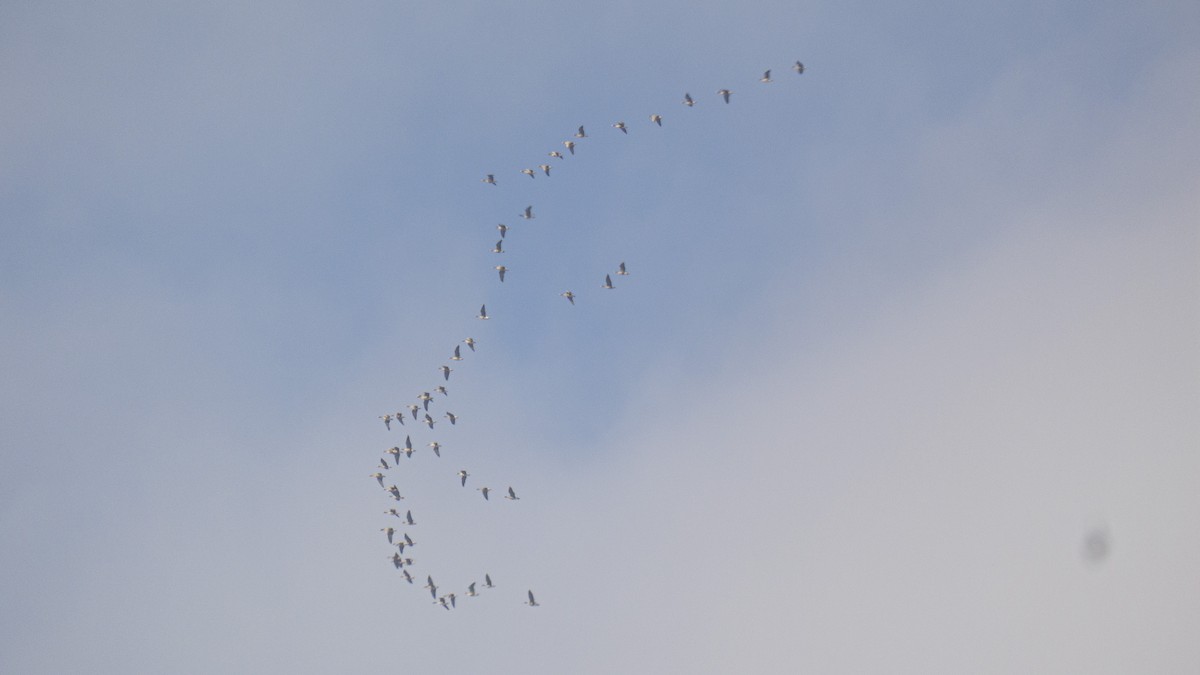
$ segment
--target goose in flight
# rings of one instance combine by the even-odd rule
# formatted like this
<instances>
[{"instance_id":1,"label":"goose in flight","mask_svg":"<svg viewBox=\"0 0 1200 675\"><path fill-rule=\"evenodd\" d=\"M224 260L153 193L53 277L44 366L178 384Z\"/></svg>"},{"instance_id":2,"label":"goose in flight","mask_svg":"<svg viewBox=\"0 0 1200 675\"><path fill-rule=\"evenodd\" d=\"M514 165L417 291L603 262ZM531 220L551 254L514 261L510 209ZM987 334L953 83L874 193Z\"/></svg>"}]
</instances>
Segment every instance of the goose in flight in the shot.
<instances>
[{"instance_id":1,"label":"goose in flight","mask_svg":"<svg viewBox=\"0 0 1200 675\"><path fill-rule=\"evenodd\" d=\"M418 398L422 403L426 411L428 411L428 406L433 397L427 392L423 392Z\"/></svg>"},{"instance_id":2,"label":"goose in flight","mask_svg":"<svg viewBox=\"0 0 1200 675\"><path fill-rule=\"evenodd\" d=\"M388 470L391 468L387 463L385 459L381 458L380 461L380 466L379 464L377 468L381 468L384 470Z\"/></svg>"},{"instance_id":3,"label":"goose in flight","mask_svg":"<svg viewBox=\"0 0 1200 675\"><path fill-rule=\"evenodd\" d=\"M500 265L493 268L498 271L500 281L504 283L504 278L507 271L507 267L503 265Z\"/></svg>"},{"instance_id":4,"label":"goose in flight","mask_svg":"<svg viewBox=\"0 0 1200 675\"><path fill-rule=\"evenodd\" d=\"M413 578L406 569L402 569L401 571L404 578L409 584L413 584ZM411 565L411 562L407 563Z\"/></svg>"},{"instance_id":5,"label":"goose in flight","mask_svg":"<svg viewBox=\"0 0 1200 675\"><path fill-rule=\"evenodd\" d=\"M578 129L574 136L578 138L584 138L587 136L584 130L584 126L582 124Z\"/></svg>"},{"instance_id":6,"label":"goose in flight","mask_svg":"<svg viewBox=\"0 0 1200 675\"><path fill-rule=\"evenodd\" d=\"M404 561L400 552L394 553L391 557L393 564L396 569L401 569L404 565Z\"/></svg>"},{"instance_id":7,"label":"goose in flight","mask_svg":"<svg viewBox=\"0 0 1200 675\"><path fill-rule=\"evenodd\" d=\"M504 499L513 500L518 500L520 499L516 494L513 488L510 485L507 490L507 494Z\"/></svg>"},{"instance_id":8,"label":"goose in flight","mask_svg":"<svg viewBox=\"0 0 1200 675\"><path fill-rule=\"evenodd\" d=\"M392 508L384 512L384 515L390 515L398 518L402 517L396 509Z\"/></svg>"},{"instance_id":9,"label":"goose in flight","mask_svg":"<svg viewBox=\"0 0 1200 675\"><path fill-rule=\"evenodd\" d=\"M398 422L402 425L404 425L404 416L402 412L398 411L394 416L394 420Z\"/></svg>"},{"instance_id":10,"label":"goose in flight","mask_svg":"<svg viewBox=\"0 0 1200 675\"><path fill-rule=\"evenodd\" d=\"M543 170L546 176L550 176L551 165L547 164L542 164L538 167Z\"/></svg>"},{"instance_id":11,"label":"goose in flight","mask_svg":"<svg viewBox=\"0 0 1200 675\"><path fill-rule=\"evenodd\" d=\"M389 544L393 544L393 537L395 530L391 526L380 529L387 535Z\"/></svg>"},{"instance_id":12,"label":"goose in flight","mask_svg":"<svg viewBox=\"0 0 1200 675\"><path fill-rule=\"evenodd\" d=\"M449 376L452 370L448 365L443 365L438 368L443 373L444 379L448 381ZM432 398L430 395L430 399Z\"/></svg>"},{"instance_id":13,"label":"goose in flight","mask_svg":"<svg viewBox=\"0 0 1200 675\"><path fill-rule=\"evenodd\" d=\"M469 597L475 597L479 594L475 591L476 582L472 582L472 583L468 585L466 595Z\"/></svg>"},{"instance_id":14,"label":"goose in flight","mask_svg":"<svg viewBox=\"0 0 1200 675\"><path fill-rule=\"evenodd\" d=\"M445 386L439 385L434 390L444 396L448 396L448 392ZM456 351L458 349L456 346Z\"/></svg>"},{"instance_id":15,"label":"goose in flight","mask_svg":"<svg viewBox=\"0 0 1200 675\"><path fill-rule=\"evenodd\" d=\"M380 473L381 472L377 472L370 475L370 477L375 478L378 482L381 488L383 487L383 482L384 474Z\"/></svg>"},{"instance_id":16,"label":"goose in flight","mask_svg":"<svg viewBox=\"0 0 1200 675\"><path fill-rule=\"evenodd\" d=\"M452 425L456 425L457 415L451 412L446 412L444 415L450 422Z\"/></svg>"},{"instance_id":17,"label":"goose in flight","mask_svg":"<svg viewBox=\"0 0 1200 675\"><path fill-rule=\"evenodd\" d=\"M548 153L548 156L555 158L562 159L563 155L558 151L552 151Z\"/></svg>"},{"instance_id":18,"label":"goose in flight","mask_svg":"<svg viewBox=\"0 0 1200 675\"><path fill-rule=\"evenodd\" d=\"M611 125L615 128L621 131L622 133L627 134L627 129L625 124L623 121L619 121Z\"/></svg>"},{"instance_id":19,"label":"goose in flight","mask_svg":"<svg viewBox=\"0 0 1200 675\"><path fill-rule=\"evenodd\" d=\"M431 416L427 412L424 416L424 422L427 424L428 428L433 429L435 422Z\"/></svg>"},{"instance_id":20,"label":"goose in flight","mask_svg":"<svg viewBox=\"0 0 1200 675\"><path fill-rule=\"evenodd\" d=\"M411 436L406 436L406 440L404 448L405 455L409 457L413 454L414 449L411 440Z\"/></svg>"},{"instance_id":21,"label":"goose in flight","mask_svg":"<svg viewBox=\"0 0 1200 675\"><path fill-rule=\"evenodd\" d=\"M401 450L397 445L385 451L389 454L393 456L393 463L398 465L398 461Z\"/></svg>"},{"instance_id":22,"label":"goose in flight","mask_svg":"<svg viewBox=\"0 0 1200 675\"><path fill-rule=\"evenodd\" d=\"M792 68L797 74L803 74L805 70L804 65L800 61L796 61Z\"/></svg>"},{"instance_id":23,"label":"goose in flight","mask_svg":"<svg viewBox=\"0 0 1200 675\"><path fill-rule=\"evenodd\" d=\"M662 125L662 116L658 114L653 114L649 117L651 121L661 127Z\"/></svg>"},{"instance_id":24,"label":"goose in flight","mask_svg":"<svg viewBox=\"0 0 1200 675\"><path fill-rule=\"evenodd\" d=\"M760 82L765 83L770 83L774 81L770 78L771 70L769 69L764 72L762 77L760 78Z\"/></svg>"},{"instance_id":25,"label":"goose in flight","mask_svg":"<svg viewBox=\"0 0 1200 675\"><path fill-rule=\"evenodd\" d=\"M415 422L419 419L418 416L420 409L420 405L409 405L408 407L411 412L412 418Z\"/></svg>"},{"instance_id":26,"label":"goose in flight","mask_svg":"<svg viewBox=\"0 0 1200 675\"><path fill-rule=\"evenodd\" d=\"M563 297L567 299L572 305L576 304L574 302L575 295L569 290L559 294Z\"/></svg>"},{"instance_id":27,"label":"goose in flight","mask_svg":"<svg viewBox=\"0 0 1200 675\"><path fill-rule=\"evenodd\" d=\"M485 178L482 179L482 182L493 185L497 184L493 174L487 174Z\"/></svg>"},{"instance_id":28,"label":"goose in flight","mask_svg":"<svg viewBox=\"0 0 1200 675\"><path fill-rule=\"evenodd\" d=\"M405 518L405 524L410 525L414 525L416 524L411 512L411 510L407 510Z\"/></svg>"},{"instance_id":29,"label":"goose in flight","mask_svg":"<svg viewBox=\"0 0 1200 675\"><path fill-rule=\"evenodd\" d=\"M386 414L380 417L384 422L387 429L390 430L390 425L393 418L391 414Z\"/></svg>"},{"instance_id":30,"label":"goose in flight","mask_svg":"<svg viewBox=\"0 0 1200 675\"><path fill-rule=\"evenodd\" d=\"M392 498L396 501L400 501L405 498L400 494L396 485L392 485L387 488L387 491Z\"/></svg>"},{"instance_id":31,"label":"goose in flight","mask_svg":"<svg viewBox=\"0 0 1200 675\"><path fill-rule=\"evenodd\" d=\"M481 307L480 313L476 318L482 320L487 320L490 318L487 314L486 309L486 304Z\"/></svg>"},{"instance_id":32,"label":"goose in flight","mask_svg":"<svg viewBox=\"0 0 1200 675\"><path fill-rule=\"evenodd\" d=\"M481 492L485 500L489 500L489 496L490 488L485 486L486 487L476 488L476 489Z\"/></svg>"},{"instance_id":33,"label":"goose in flight","mask_svg":"<svg viewBox=\"0 0 1200 675\"><path fill-rule=\"evenodd\" d=\"M491 252L498 254L503 253L503 243L504 239L502 236L502 239L497 241L494 247Z\"/></svg>"},{"instance_id":34,"label":"goose in flight","mask_svg":"<svg viewBox=\"0 0 1200 675\"><path fill-rule=\"evenodd\" d=\"M526 207L526 208L522 214L520 214L522 218L527 219L532 219L535 217L532 211L532 205Z\"/></svg>"},{"instance_id":35,"label":"goose in flight","mask_svg":"<svg viewBox=\"0 0 1200 675\"><path fill-rule=\"evenodd\" d=\"M489 589L495 587L490 578L490 574L485 574L484 587Z\"/></svg>"},{"instance_id":36,"label":"goose in flight","mask_svg":"<svg viewBox=\"0 0 1200 675\"><path fill-rule=\"evenodd\" d=\"M730 96L733 92L727 89L721 89L716 92L723 97L725 103L729 103Z\"/></svg>"},{"instance_id":37,"label":"goose in flight","mask_svg":"<svg viewBox=\"0 0 1200 675\"><path fill-rule=\"evenodd\" d=\"M429 447L433 450L436 456L440 458L440 444L435 441L430 443L429 442Z\"/></svg>"},{"instance_id":38,"label":"goose in flight","mask_svg":"<svg viewBox=\"0 0 1200 675\"><path fill-rule=\"evenodd\" d=\"M461 347L457 344L454 349L453 355L451 356L451 360L460 361L462 360L461 352L460 351Z\"/></svg>"},{"instance_id":39,"label":"goose in flight","mask_svg":"<svg viewBox=\"0 0 1200 675\"><path fill-rule=\"evenodd\" d=\"M457 475L460 476L461 486L465 487L465 483L470 474L464 469L459 471Z\"/></svg>"},{"instance_id":40,"label":"goose in flight","mask_svg":"<svg viewBox=\"0 0 1200 675\"><path fill-rule=\"evenodd\" d=\"M540 606L536 601L533 594L531 590L527 591L528 599L524 604L526 604L532 607L536 607Z\"/></svg>"},{"instance_id":41,"label":"goose in flight","mask_svg":"<svg viewBox=\"0 0 1200 675\"><path fill-rule=\"evenodd\" d=\"M502 239L506 237L506 233L509 228L504 224L498 224L497 227L501 235Z\"/></svg>"},{"instance_id":42,"label":"goose in flight","mask_svg":"<svg viewBox=\"0 0 1200 675\"><path fill-rule=\"evenodd\" d=\"M689 107L694 107L694 101L689 93L685 93L685 97L682 103Z\"/></svg>"},{"instance_id":43,"label":"goose in flight","mask_svg":"<svg viewBox=\"0 0 1200 675\"><path fill-rule=\"evenodd\" d=\"M407 546L411 547L415 546L415 543L407 533L403 534L404 542Z\"/></svg>"},{"instance_id":44,"label":"goose in flight","mask_svg":"<svg viewBox=\"0 0 1200 675\"><path fill-rule=\"evenodd\" d=\"M621 262L618 267L617 274L620 275L628 275L626 268L625 262Z\"/></svg>"},{"instance_id":45,"label":"goose in flight","mask_svg":"<svg viewBox=\"0 0 1200 675\"><path fill-rule=\"evenodd\" d=\"M463 341L471 350L473 353L475 350L475 346L476 342L473 338L469 337Z\"/></svg>"},{"instance_id":46,"label":"goose in flight","mask_svg":"<svg viewBox=\"0 0 1200 675\"><path fill-rule=\"evenodd\" d=\"M528 175L531 179L535 178L535 173L533 169L526 168L521 170L521 173Z\"/></svg>"},{"instance_id":47,"label":"goose in flight","mask_svg":"<svg viewBox=\"0 0 1200 675\"><path fill-rule=\"evenodd\" d=\"M614 287L611 280L611 276L606 274L605 282L602 288L609 289L613 289Z\"/></svg>"},{"instance_id":48,"label":"goose in flight","mask_svg":"<svg viewBox=\"0 0 1200 675\"><path fill-rule=\"evenodd\" d=\"M437 586L432 579L431 575L427 575L427 583L422 587L425 588L430 589L431 593L435 600L437 599L436 590L437 590Z\"/></svg>"},{"instance_id":49,"label":"goose in flight","mask_svg":"<svg viewBox=\"0 0 1200 675\"><path fill-rule=\"evenodd\" d=\"M570 154L574 155L575 153L574 148L576 144L572 141L564 141L563 143L565 147L569 150Z\"/></svg>"}]
</instances>

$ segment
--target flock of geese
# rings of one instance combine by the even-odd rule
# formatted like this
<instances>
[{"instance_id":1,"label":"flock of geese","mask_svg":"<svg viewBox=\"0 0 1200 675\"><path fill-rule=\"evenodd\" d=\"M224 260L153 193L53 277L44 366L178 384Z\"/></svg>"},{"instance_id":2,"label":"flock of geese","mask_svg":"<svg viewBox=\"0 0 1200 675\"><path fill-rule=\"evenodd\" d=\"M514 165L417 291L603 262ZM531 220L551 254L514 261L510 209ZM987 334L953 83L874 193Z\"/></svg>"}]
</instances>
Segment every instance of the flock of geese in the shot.
<instances>
[{"instance_id":1,"label":"flock of geese","mask_svg":"<svg viewBox=\"0 0 1200 675\"><path fill-rule=\"evenodd\" d=\"M388 557L404 581L415 586L415 580L409 569L415 565L414 558L404 556L417 543L409 533L398 529L417 526L412 510L397 508L404 497L388 474L398 469L402 455L409 460L416 451L410 432L405 434L403 445L395 445L385 450L370 478L374 479L392 505L383 514L396 519L381 529L389 546L395 549ZM408 421L416 426L423 425L432 431L443 418L454 428L460 417L449 410L443 410L438 418L434 418L435 401L450 400L447 385L454 370L450 364L443 364L436 369L443 379L428 391L423 391L410 403L380 417L387 432L408 431ZM448 611L456 608L460 595L452 591L438 592L445 589L436 584L431 573L427 574L423 588L428 590L434 604ZM460 597L475 598L480 596L482 591L496 588L489 573L483 573L481 582L475 579L466 585ZM449 360L455 362L464 360L463 344L468 348L468 354L476 353L478 342L472 337L467 337L454 347ZM576 155L577 142L590 137L582 124L570 139L561 143L570 155ZM621 261L612 272L605 273L601 289L614 290L612 275L629 276L626 263ZM493 254L503 254L509 226L498 224L499 237L492 249ZM426 444L438 461L442 458L442 445L433 439ZM520 498L513 486L507 485L502 499L516 503ZM466 469L459 469L456 474L461 489L465 487L472 474ZM491 493L501 491L485 485L474 488L489 502ZM572 306L576 305L577 294L569 289L559 294ZM726 104L730 103L734 91L720 88L716 93ZM539 607L532 590L528 588L524 604L531 607ZM494 266L500 283L504 282L508 268L503 264ZM536 218L531 204L518 215L527 221ZM659 114L650 114L649 121L658 127L663 127L664 117ZM481 182L497 187L500 183L494 174L487 174ZM698 102L686 91L681 103L690 108ZM551 176L553 164L541 164L536 168L547 177ZM617 121L611 126L623 134L629 134L625 121ZM534 180L538 172L532 168L523 168L518 172ZM481 305L477 320L490 320L486 305ZM561 161L567 157L560 151L554 150L547 153L550 158ZM805 66L797 60L791 68L797 75L805 73ZM764 84L774 82L768 68L758 80Z\"/></svg>"}]
</instances>

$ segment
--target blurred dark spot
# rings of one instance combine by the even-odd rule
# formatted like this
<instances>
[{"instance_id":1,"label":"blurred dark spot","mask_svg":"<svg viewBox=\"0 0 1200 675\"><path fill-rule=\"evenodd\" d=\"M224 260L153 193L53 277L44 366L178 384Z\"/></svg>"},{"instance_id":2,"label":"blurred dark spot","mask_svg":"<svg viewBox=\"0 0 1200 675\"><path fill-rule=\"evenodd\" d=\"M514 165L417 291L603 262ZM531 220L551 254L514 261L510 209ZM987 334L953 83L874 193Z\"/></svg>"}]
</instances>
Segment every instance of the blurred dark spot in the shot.
<instances>
[{"instance_id":1,"label":"blurred dark spot","mask_svg":"<svg viewBox=\"0 0 1200 675\"><path fill-rule=\"evenodd\" d=\"M1083 544L1083 553L1085 560L1091 563L1098 564L1106 560L1110 552L1111 547L1110 536L1106 529L1099 528L1089 531L1085 537Z\"/></svg>"}]
</instances>

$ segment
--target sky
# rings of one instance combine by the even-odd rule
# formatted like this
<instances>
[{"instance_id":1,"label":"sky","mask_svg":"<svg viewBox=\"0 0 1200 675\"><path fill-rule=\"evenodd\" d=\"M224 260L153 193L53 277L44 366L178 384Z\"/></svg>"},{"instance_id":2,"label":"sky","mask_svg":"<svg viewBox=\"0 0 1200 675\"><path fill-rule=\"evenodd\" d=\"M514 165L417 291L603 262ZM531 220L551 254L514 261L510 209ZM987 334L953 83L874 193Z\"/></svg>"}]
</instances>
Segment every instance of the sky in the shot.
<instances>
[{"instance_id":1,"label":"sky","mask_svg":"<svg viewBox=\"0 0 1200 675\"><path fill-rule=\"evenodd\" d=\"M1200 671L1200 539L1200 99L1200 6L1189 2L955 2L555 3L129 2L4 3L0 18L0 538L0 673L327 673L399 668L420 672L1182 673ZM398 577L383 532L391 503L369 474L408 433L419 451L390 474L415 517L412 573L459 595L453 612ZM455 368L433 411L458 414L458 424L387 430L379 419L441 383L440 365ZM522 500L481 499L480 486L514 487ZM549 159L583 123L576 156ZM510 225L503 255L491 254L499 223ZM497 588L462 597L487 572ZM447 360L468 335L479 351ZM599 288L623 260L631 273ZM1108 543L1104 555L1087 555L1093 537ZM519 173L549 161L551 176Z\"/></svg>"}]
</instances>

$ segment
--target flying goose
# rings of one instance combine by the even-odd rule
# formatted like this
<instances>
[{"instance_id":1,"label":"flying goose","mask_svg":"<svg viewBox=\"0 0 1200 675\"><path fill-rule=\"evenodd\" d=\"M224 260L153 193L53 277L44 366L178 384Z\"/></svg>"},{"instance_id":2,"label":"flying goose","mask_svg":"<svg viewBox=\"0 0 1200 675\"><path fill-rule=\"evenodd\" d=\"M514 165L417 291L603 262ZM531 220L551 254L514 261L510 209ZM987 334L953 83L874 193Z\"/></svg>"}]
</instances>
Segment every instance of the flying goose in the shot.
<instances>
[{"instance_id":1,"label":"flying goose","mask_svg":"<svg viewBox=\"0 0 1200 675\"><path fill-rule=\"evenodd\" d=\"M469 337L463 341L471 350L473 353L475 350L475 346L476 342L473 338Z\"/></svg>"},{"instance_id":2,"label":"flying goose","mask_svg":"<svg viewBox=\"0 0 1200 675\"><path fill-rule=\"evenodd\" d=\"M498 271L500 281L503 282L504 280L505 274L507 271L507 267L503 265L500 265L493 268Z\"/></svg>"},{"instance_id":3,"label":"flying goose","mask_svg":"<svg viewBox=\"0 0 1200 675\"><path fill-rule=\"evenodd\" d=\"M513 488L510 485L507 490L508 494L505 497L505 499L512 500L518 500L520 499L516 494Z\"/></svg>"},{"instance_id":4,"label":"flying goose","mask_svg":"<svg viewBox=\"0 0 1200 675\"><path fill-rule=\"evenodd\" d=\"M452 370L448 365L443 365L438 368L443 373L445 381L448 381L449 376ZM430 399L432 398L430 395Z\"/></svg>"},{"instance_id":5,"label":"flying goose","mask_svg":"<svg viewBox=\"0 0 1200 675\"><path fill-rule=\"evenodd\" d=\"M563 143L565 147L569 150L570 154L574 155L575 154L574 150L575 144L573 141L564 141Z\"/></svg>"},{"instance_id":6,"label":"flying goose","mask_svg":"<svg viewBox=\"0 0 1200 675\"><path fill-rule=\"evenodd\" d=\"M457 415L451 412L446 412L444 415L450 422L452 425L456 425Z\"/></svg>"},{"instance_id":7,"label":"flying goose","mask_svg":"<svg viewBox=\"0 0 1200 675\"><path fill-rule=\"evenodd\" d=\"M683 102L686 106L690 107L694 107L694 101L689 93L685 93L685 96Z\"/></svg>"},{"instance_id":8,"label":"flying goose","mask_svg":"<svg viewBox=\"0 0 1200 675\"><path fill-rule=\"evenodd\" d=\"M387 536L389 544L393 543L393 537L395 529L389 526L381 529Z\"/></svg>"},{"instance_id":9,"label":"flying goose","mask_svg":"<svg viewBox=\"0 0 1200 675\"><path fill-rule=\"evenodd\" d=\"M493 185L497 184L493 174L487 174L485 178L481 180L482 182Z\"/></svg>"},{"instance_id":10,"label":"flying goose","mask_svg":"<svg viewBox=\"0 0 1200 675\"><path fill-rule=\"evenodd\" d=\"M583 138L587 136L584 130L584 126L582 124L574 135L578 138Z\"/></svg>"},{"instance_id":11,"label":"flying goose","mask_svg":"<svg viewBox=\"0 0 1200 675\"><path fill-rule=\"evenodd\" d=\"M760 78L760 82L765 83L769 83L774 81L770 78L771 70L769 69L764 72L762 77Z\"/></svg>"},{"instance_id":12,"label":"flying goose","mask_svg":"<svg viewBox=\"0 0 1200 675\"><path fill-rule=\"evenodd\" d=\"M384 422L387 429L390 430L390 425L393 418L391 414L386 414L380 417Z\"/></svg>"},{"instance_id":13,"label":"flying goose","mask_svg":"<svg viewBox=\"0 0 1200 675\"><path fill-rule=\"evenodd\" d=\"M476 318L482 320L487 320L490 318L487 314L486 309L486 305L482 305L481 308L480 313Z\"/></svg>"},{"instance_id":14,"label":"flying goose","mask_svg":"<svg viewBox=\"0 0 1200 675\"><path fill-rule=\"evenodd\" d=\"M618 267L617 275L628 275L626 268L625 262L621 262Z\"/></svg>"},{"instance_id":15,"label":"flying goose","mask_svg":"<svg viewBox=\"0 0 1200 675\"><path fill-rule=\"evenodd\" d=\"M656 124L661 127L662 125L662 116L658 114L652 114L649 119Z\"/></svg>"},{"instance_id":16,"label":"flying goose","mask_svg":"<svg viewBox=\"0 0 1200 675\"><path fill-rule=\"evenodd\" d=\"M544 172L546 176L550 175L551 166L548 164L542 164L538 166L544 171Z\"/></svg>"},{"instance_id":17,"label":"flying goose","mask_svg":"<svg viewBox=\"0 0 1200 675\"><path fill-rule=\"evenodd\" d=\"M732 91L727 89L721 89L716 92L723 97L724 101L728 104Z\"/></svg>"},{"instance_id":18,"label":"flying goose","mask_svg":"<svg viewBox=\"0 0 1200 675\"><path fill-rule=\"evenodd\" d=\"M532 210L532 205L526 207L526 208L522 214L520 214L522 218L527 219L533 219L534 217Z\"/></svg>"},{"instance_id":19,"label":"flying goose","mask_svg":"<svg viewBox=\"0 0 1200 675\"><path fill-rule=\"evenodd\" d=\"M622 133L627 134L627 129L625 124L623 121L619 121L611 125L615 128L621 131Z\"/></svg>"},{"instance_id":20,"label":"flying goose","mask_svg":"<svg viewBox=\"0 0 1200 675\"><path fill-rule=\"evenodd\" d=\"M448 396L448 392L445 386L439 385L434 390L444 396ZM458 348L456 346L456 353Z\"/></svg>"},{"instance_id":21,"label":"flying goose","mask_svg":"<svg viewBox=\"0 0 1200 675\"><path fill-rule=\"evenodd\" d=\"M485 486L486 487L475 488L481 492L485 500L489 500L489 496L490 488Z\"/></svg>"},{"instance_id":22,"label":"flying goose","mask_svg":"<svg viewBox=\"0 0 1200 675\"><path fill-rule=\"evenodd\" d=\"M792 68L797 74L803 74L805 70L805 66L799 61L796 61Z\"/></svg>"},{"instance_id":23,"label":"flying goose","mask_svg":"<svg viewBox=\"0 0 1200 675\"><path fill-rule=\"evenodd\" d=\"M465 487L465 483L470 474L464 469L459 471L457 475L460 477L461 482L461 486Z\"/></svg>"},{"instance_id":24,"label":"flying goose","mask_svg":"<svg viewBox=\"0 0 1200 675\"><path fill-rule=\"evenodd\" d=\"M453 355L451 356L451 360L459 361L462 360L461 352L460 351L461 347L457 344L454 349Z\"/></svg>"},{"instance_id":25,"label":"flying goose","mask_svg":"<svg viewBox=\"0 0 1200 675\"><path fill-rule=\"evenodd\" d=\"M606 274L605 282L602 288L609 289L613 289L614 287L611 280L611 276Z\"/></svg>"},{"instance_id":26,"label":"flying goose","mask_svg":"<svg viewBox=\"0 0 1200 675\"><path fill-rule=\"evenodd\" d=\"M558 151L552 151L548 153L548 156L555 158L562 159L563 155Z\"/></svg>"},{"instance_id":27,"label":"flying goose","mask_svg":"<svg viewBox=\"0 0 1200 675\"><path fill-rule=\"evenodd\" d=\"M497 227L501 235L502 239L505 238L507 230L510 228L504 224L498 224Z\"/></svg>"},{"instance_id":28,"label":"flying goose","mask_svg":"<svg viewBox=\"0 0 1200 675\"><path fill-rule=\"evenodd\" d=\"M434 452L436 456L440 458L440 444L435 441L428 444L430 448L431 447Z\"/></svg>"},{"instance_id":29,"label":"flying goose","mask_svg":"<svg viewBox=\"0 0 1200 675\"><path fill-rule=\"evenodd\" d=\"M499 254L504 252L503 249L503 243L504 239L502 236L502 239L497 241L494 247L491 252Z\"/></svg>"},{"instance_id":30,"label":"flying goose","mask_svg":"<svg viewBox=\"0 0 1200 675\"><path fill-rule=\"evenodd\" d=\"M381 472L377 472L370 475L370 477L375 478L378 482L381 488L383 487L383 482L384 474L380 473Z\"/></svg>"},{"instance_id":31,"label":"flying goose","mask_svg":"<svg viewBox=\"0 0 1200 675\"><path fill-rule=\"evenodd\" d=\"M567 299L572 305L576 304L574 302L575 295L569 290L559 294L563 297Z\"/></svg>"},{"instance_id":32,"label":"flying goose","mask_svg":"<svg viewBox=\"0 0 1200 675\"><path fill-rule=\"evenodd\" d=\"M484 585L485 588L493 588L495 587L490 578L490 574L485 574L485 578Z\"/></svg>"},{"instance_id":33,"label":"flying goose","mask_svg":"<svg viewBox=\"0 0 1200 675\"><path fill-rule=\"evenodd\" d=\"M536 601L533 594L531 590L527 591L528 597L528 601L524 603L532 607L540 606Z\"/></svg>"},{"instance_id":34,"label":"flying goose","mask_svg":"<svg viewBox=\"0 0 1200 675\"><path fill-rule=\"evenodd\" d=\"M526 168L521 170L521 173L528 175L531 179L535 178L535 173L533 169Z\"/></svg>"}]
</instances>

